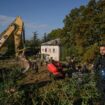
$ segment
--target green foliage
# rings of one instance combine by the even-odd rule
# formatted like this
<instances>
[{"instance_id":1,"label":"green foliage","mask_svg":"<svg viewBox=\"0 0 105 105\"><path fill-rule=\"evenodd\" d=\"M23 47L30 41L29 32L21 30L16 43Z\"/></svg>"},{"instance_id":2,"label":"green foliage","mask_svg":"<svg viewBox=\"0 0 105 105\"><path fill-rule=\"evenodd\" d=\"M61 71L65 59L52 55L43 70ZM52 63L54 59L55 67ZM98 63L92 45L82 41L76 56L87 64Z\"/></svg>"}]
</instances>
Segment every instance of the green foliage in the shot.
<instances>
[{"instance_id":1,"label":"green foliage","mask_svg":"<svg viewBox=\"0 0 105 105\"><path fill-rule=\"evenodd\" d=\"M3 105L22 105L20 104L20 100L22 97L23 91L19 92L21 91L17 91L17 87L18 89L16 81L16 77L20 72L21 71L17 68L13 68L13 69L8 71L8 73L5 69L2 75L1 74L1 78L3 78L3 79L0 84L0 104Z\"/></svg>"},{"instance_id":2,"label":"green foliage","mask_svg":"<svg viewBox=\"0 0 105 105\"><path fill-rule=\"evenodd\" d=\"M70 11L65 17L63 21L64 23L64 27L61 29L56 29L49 33L47 37L50 39L53 39L57 37L61 38L62 46L63 44L63 49L65 50L62 54L63 56L63 60L66 56L71 55L71 56L73 55L81 58L82 60L83 58L83 62L91 60L91 57L93 60L93 58L96 54L94 50L94 44L105 43L105 23L105 18L104 20L105 14L105 4L104 0L90 0L88 4L85 6L80 6L79 8L75 8Z\"/></svg>"},{"instance_id":3,"label":"green foliage","mask_svg":"<svg viewBox=\"0 0 105 105\"><path fill-rule=\"evenodd\" d=\"M28 47L30 47L34 50L36 50L34 49L40 46L40 40L38 39L37 32L34 32L33 35L32 39L30 41L30 46Z\"/></svg>"},{"instance_id":4,"label":"green foliage","mask_svg":"<svg viewBox=\"0 0 105 105\"><path fill-rule=\"evenodd\" d=\"M95 44L91 46L90 46L86 51L83 56L82 61L83 62L87 61L88 62L93 61L95 59L96 55L98 52L98 48L96 44Z\"/></svg>"},{"instance_id":5,"label":"green foliage","mask_svg":"<svg viewBox=\"0 0 105 105\"><path fill-rule=\"evenodd\" d=\"M49 40L47 34L45 32L44 35L42 39L42 43L47 42Z\"/></svg>"},{"instance_id":6,"label":"green foliage","mask_svg":"<svg viewBox=\"0 0 105 105\"><path fill-rule=\"evenodd\" d=\"M66 80L54 83L55 85L56 86L51 88L55 88L49 91L47 91L47 95L45 100L49 100L48 101L51 105L50 101L51 102L55 105L55 104L51 101L55 99L56 105L74 105L72 104L78 100L82 99L82 105L88 105L88 103L90 99L95 100L92 102L96 102L100 97L100 95L99 95L97 90L95 86L96 84L93 76L89 74L86 74L82 76L82 77L78 75L76 75L78 76L70 79L66 79ZM65 100L64 102L62 101Z\"/></svg>"},{"instance_id":7,"label":"green foliage","mask_svg":"<svg viewBox=\"0 0 105 105\"><path fill-rule=\"evenodd\" d=\"M54 79L52 82L45 86L40 88L41 87L37 84L32 84L20 85L17 81L18 78L13 78L16 77L17 77L17 72L19 75L20 70L18 68L14 68L14 71L11 71L6 77L7 78L6 80L4 76L5 81L2 81L0 84L0 104L3 105L73 105L77 100L81 100L82 104L80 105L88 105L90 99L91 101L91 98L94 104L95 105L99 98L100 100L100 95L97 90L96 86L96 82L94 78L94 74L81 74L77 73L76 75L71 78L66 78L63 80L55 81Z\"/></svg>"},{"instance_id":8,"label":"green foliage","mask_svg":"<svg viewBox=\"0 0 105 105\"><path fill-rule=\"evenodd\" d=\"M62 33L62 29L54 29L56 30L52 30L47 36L48 40L57 39L55 38L61 37Z\"/></svg>"}]
</instances>

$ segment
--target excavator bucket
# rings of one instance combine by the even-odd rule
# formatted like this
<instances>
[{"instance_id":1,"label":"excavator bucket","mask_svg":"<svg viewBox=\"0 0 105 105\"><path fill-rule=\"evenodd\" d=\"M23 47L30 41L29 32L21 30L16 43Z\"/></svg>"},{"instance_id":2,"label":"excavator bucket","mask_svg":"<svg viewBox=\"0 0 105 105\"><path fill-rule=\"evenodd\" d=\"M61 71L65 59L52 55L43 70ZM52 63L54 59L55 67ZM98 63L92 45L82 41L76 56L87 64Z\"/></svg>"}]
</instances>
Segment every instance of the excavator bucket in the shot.
<instances>
[{"instance_id":1,"label":"excavator bucket","mask_svg":"<svg viewBox=\"0 0 105 105\"><path fill-rule=\"evenodd\" d=\"M27 58L23 55L19 55L18 58L19 65L20 65L23 70L22 73L24 73L28 71L30 67L30 61L26 59Z\"/></svg>"}]
</instances>

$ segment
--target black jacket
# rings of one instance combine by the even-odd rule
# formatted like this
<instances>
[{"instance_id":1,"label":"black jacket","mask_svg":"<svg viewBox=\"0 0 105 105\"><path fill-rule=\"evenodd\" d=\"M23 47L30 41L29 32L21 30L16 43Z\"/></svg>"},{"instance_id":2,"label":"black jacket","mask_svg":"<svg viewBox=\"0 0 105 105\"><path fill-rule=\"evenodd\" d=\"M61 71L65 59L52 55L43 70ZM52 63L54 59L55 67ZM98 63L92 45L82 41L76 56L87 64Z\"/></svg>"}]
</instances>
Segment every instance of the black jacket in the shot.
<instances>
[{"instance_id":1,"label":"black jacket","mask_svg":"<svg viewBox=\"0 0 105 105\"><path fill-rule=\"evenodd\" d=\"M94 65L94 69L95 71L105 69L105 55L103 56L98 57L98 59L96 59L96 61Z\"/></svg>"}]
</instances>

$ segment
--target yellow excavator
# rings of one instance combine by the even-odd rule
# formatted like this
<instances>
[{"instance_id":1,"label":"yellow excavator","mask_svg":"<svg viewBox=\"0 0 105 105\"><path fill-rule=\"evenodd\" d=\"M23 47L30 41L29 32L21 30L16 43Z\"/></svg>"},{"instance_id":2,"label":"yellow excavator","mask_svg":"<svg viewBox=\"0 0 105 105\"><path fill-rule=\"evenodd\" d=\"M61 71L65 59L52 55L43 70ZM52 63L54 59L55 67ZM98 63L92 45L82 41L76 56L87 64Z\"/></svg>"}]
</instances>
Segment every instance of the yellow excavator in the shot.
<instances>
[{"instance_id":1,"label":"yellow excavator","mask_svg":"<svg viewBox=\"0 0 105 105\"><path fill-rule=\"evenodd\" d=\"M28 58L27 60L24 53L25 51L25 45L24 47L25 41L25 37L24 28L24 24L20 16L17 16L15 20L11 23L5 31L1 33L0 42L0 50L1 50L9 38L10 36L14 36L13 37L14 42L13 40L15 48L15 53L16 57L19 62L19 64L20 64L23 69L24 67L23 73L25 73L30 68L30 64Z\"/></svg>"}]
</instances>

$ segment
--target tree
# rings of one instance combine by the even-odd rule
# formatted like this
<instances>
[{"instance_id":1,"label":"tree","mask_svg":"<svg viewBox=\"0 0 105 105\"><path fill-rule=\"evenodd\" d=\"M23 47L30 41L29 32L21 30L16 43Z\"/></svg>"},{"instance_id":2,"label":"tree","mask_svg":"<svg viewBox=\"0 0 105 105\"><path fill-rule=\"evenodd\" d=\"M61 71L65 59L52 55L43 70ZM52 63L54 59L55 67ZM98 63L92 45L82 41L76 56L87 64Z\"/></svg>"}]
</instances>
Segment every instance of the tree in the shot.
<instances>
[{"instance_id":1,"label":"tree","mask_svg":"<svg viewBox=\"0 0 105 105\"><path fill-rule=\"evenodd\" d=\"M47 37L49 40L50 40L61 37L62 31L62 29L58 28L59 29L55 29L50 32Z\"/></svg>"},{"instance_id":2,"label":"tree","mask_svg":"<svg viewBox=\"0 0 105 105\"><path fill-rule=\"evenodd\" d=\"M105 42L105 37L104 38L105 30L105 17L104 19L105 15L105 1L103 0L97 0L99 1L94 0L90 0L88 4L85 6L80 6L80 8L74 8L69 14L65 16L65 18L63 22L64 22L64 26L62 31L63 33L62 37L63 41L61 41L66 43L62 44L65 46L65 49L67 45L68 46L69 50L74 48L74 49L78 49L75 51L79 52L78 51L80 52L77 54L75 52L75 55L81 54L81 53L83 54L86 52L84 52L86 49L88 53L88 50L90 51L89 52L93 52L93 50L91 48L94 44L101 43ZM83 56L84 55L80 56L82 57L86 56L85 57L85 59L87 55L86 54ZM69 35L68 33L69 31ZM102 41L103 39L104 41ZM90 49L87 48L89 48L90 47ZM72 47L73 45L73 48Z\"/></svg>"},{"instance_id":3,"label":"tree","mask_svg":"<svg viewBox=\"0 0 105 105\"><path fill-rule=\"evenodd\" d=\"M42 42L47 42L48 40L48 38L47 33L44 33L44 35L42 39Z\"/></svg>"}]
</instances>

